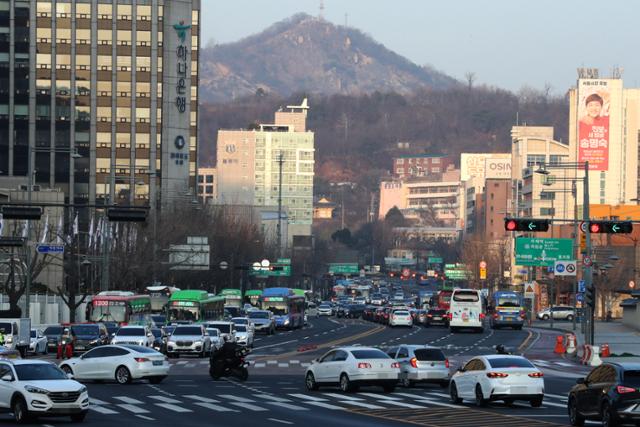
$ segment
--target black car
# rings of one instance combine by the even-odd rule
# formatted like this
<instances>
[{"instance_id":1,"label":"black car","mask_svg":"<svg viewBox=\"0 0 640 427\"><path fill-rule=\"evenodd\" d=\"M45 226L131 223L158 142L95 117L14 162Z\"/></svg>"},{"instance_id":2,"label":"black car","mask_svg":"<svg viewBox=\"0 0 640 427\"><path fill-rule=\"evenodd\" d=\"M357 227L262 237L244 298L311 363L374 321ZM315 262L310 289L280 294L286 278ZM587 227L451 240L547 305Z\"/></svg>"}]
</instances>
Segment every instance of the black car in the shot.
<instances>
[{"instance_id":1,"label":"black car","mask_svg":"<svg viewBox=\"0 0 640 427\"><path fill-rule=\"evenodd\" d=\"M84 323L82 324L74 324L70 326L74 344L73 345L73 350L74 354L82 353L97 346L108 344L110 339L107 329L102 323Z\"/></svg>"},{"instance_id":2,"label":"black car","mask_svg":"<svg viewBox=\"0 0 640 427\"><path fill-rule=\"evenodd\" d=\"M348 304L340 303L339 303L336 310L336 317L340 318L341 317L346 317L345 314L345 312L348 308Z\"/></svg>"},{"instance_id":3,"label":"black car","mask_svg":"<svg viewBox=\"0 0 640 427\"><path fill-rule=\"evenodd\" d=\"M434 325L442 325L448 327L449 321L447 310L441 309L429 309L426 315L426 320L425 325L426 327Z\"/></svg>"},{"instance_id":4,"label":"black car","mask_svg":"<svg viewBox=\"0 0 640 427\"><path fill-rule=\"evenodd\" d=\"M624 422L635 422L637 426L640 421L640 411L635 410L640 403L640 363L605 363L590 372L586 378L579 378L576 385L569 391L568 408L570 423L574 426L583 426L586 420L602 421L604 427L617 426Z\"/></svg>"},{"instance_id":5,"label":"black car","mask_svg":"<svg viewBox=\"0 0 640 427\"><path fill-rule=\"evenodd\" d=\"M351 305L346 305L344 311L344 317L349 318L358 318L362 317L363 314L366 306L363 304L349 304Z\"/></svg>"},{"instance_id":6,"label":"black car","mask_svg":"<svg viewBox=\"0 0 640 427\"><path fill-rule=\"evenodd\" d=\"M56 351L61 336L64 330L64 327L60 325L56 325L54 326L50 326L46 328L43 332L47 339L47 345L49 351Z\"/></svg>"}]
</instances>

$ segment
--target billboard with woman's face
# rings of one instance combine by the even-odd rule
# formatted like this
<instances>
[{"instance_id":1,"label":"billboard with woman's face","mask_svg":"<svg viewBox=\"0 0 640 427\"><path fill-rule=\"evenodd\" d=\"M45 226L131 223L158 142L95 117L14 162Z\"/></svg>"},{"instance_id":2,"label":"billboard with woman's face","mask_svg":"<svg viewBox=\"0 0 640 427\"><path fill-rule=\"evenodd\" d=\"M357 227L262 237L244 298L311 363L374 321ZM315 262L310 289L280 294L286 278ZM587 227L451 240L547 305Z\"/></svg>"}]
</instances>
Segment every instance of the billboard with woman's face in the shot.
<instances>
[{"instance_id":1,"label":"billboard with woman's face","mask_svg":"<svg viewBox=\"0 0 640 427\"><path fill-rule=\"evenodd\" d=\"M609 122L610 90L607 80L593 79L579 79L578 84L578 162L589 161L589 169L595 171L608 171L609 142Z\"/></svg>"}]
</instances>

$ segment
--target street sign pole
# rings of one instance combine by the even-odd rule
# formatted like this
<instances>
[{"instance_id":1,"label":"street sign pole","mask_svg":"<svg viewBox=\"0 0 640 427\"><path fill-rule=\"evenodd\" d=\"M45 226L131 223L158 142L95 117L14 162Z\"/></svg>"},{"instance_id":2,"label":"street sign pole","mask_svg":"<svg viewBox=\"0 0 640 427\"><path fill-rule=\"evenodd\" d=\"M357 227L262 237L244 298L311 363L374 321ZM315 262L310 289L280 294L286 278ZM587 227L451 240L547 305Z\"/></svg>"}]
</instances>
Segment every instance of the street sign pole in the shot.
<instances>
[{"instance_id":1,"label":"street sign pole","mask_svg":"<svg viewBox=\"0 0 640 427\"><path fill-rule=\"evenodd\" d=\"M586 256L590 258L592 254L591 235L589 224L590 215L589 208L589 163L587 160L584 164L583 203L583 217L584 221L587 225L585 232L586 240ZM597 304L594 304L593 308L589 307L585 307L588 314L588 320L589 324L585 334L585 340L587 345L594 345L594 321ZM586 289L593 287L593 273L591 265L583 265L583 277Z\"/></svg>"}]
</instances>

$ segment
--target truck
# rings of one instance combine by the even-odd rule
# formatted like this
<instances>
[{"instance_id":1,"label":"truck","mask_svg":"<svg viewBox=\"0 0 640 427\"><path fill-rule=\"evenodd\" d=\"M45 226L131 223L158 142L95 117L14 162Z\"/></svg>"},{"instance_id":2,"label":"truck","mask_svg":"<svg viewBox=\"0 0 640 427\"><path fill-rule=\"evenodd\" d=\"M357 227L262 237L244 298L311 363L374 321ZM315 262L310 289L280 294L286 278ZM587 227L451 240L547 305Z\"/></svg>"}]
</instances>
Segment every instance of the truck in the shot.
<instances>
[{"instance_id":1,"label":"truck","mask_svg":"<svg viewBox=\"0 0 640 427\"><path fill-rule=\"evenodd\" d=\"M31 318L0 318L0 330L4 335L4 343L5 347L15 350L18 350L23 358L26 357L30 342Z\"/></svg>"}]
</instances>

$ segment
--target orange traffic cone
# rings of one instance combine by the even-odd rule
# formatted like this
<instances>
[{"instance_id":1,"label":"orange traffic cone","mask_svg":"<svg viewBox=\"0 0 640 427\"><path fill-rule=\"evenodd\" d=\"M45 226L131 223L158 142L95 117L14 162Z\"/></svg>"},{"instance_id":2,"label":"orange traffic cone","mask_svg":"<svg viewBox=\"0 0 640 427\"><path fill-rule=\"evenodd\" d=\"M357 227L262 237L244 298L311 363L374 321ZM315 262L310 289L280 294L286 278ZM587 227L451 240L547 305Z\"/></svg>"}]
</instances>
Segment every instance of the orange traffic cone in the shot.
<instances>
[{"instance_id":1,"label":"orange traffic cone","mask_svg":"<svg viewBox=\"0 0 640 427\"><path fill-rule=\"evenodd\" d=\"M560 354L564 354L566 350L564 344L564 338L562 335L558 335L556 339L556 345L555 343L554 353Z\"/></svg>"},{"instance_id":2,"label":"orange traffic cone","mask_svg":"<svg viewBox=\"0 0 640 427\"><path fill-rule=\"evenodd\" d=\"M601 357L610 357L610 349L608 344L603 344L601 347Z\"/></svg>"}]
</instances>

